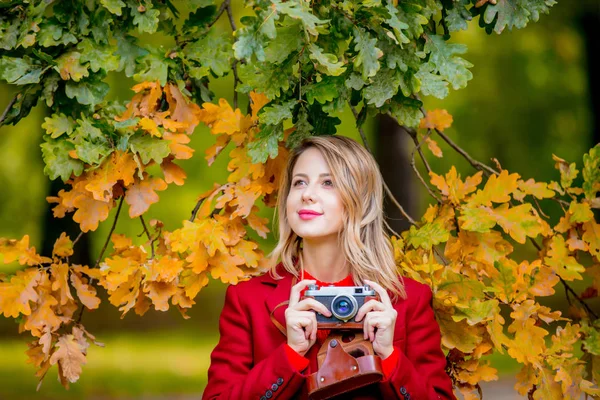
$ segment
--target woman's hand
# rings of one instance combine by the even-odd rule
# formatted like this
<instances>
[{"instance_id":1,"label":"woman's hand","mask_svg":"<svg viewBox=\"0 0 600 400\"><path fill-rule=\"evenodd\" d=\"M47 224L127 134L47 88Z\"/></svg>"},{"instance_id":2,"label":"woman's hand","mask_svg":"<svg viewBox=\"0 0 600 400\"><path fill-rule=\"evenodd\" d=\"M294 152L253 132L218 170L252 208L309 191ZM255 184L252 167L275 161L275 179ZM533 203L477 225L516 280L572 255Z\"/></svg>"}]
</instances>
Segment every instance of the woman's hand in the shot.
<instances>
[{"instance_id":1,"label":"woman's hand","mask_svg":"<svg viewBox=\"0 0 600 400\"><path fill-rule=\"evenodd\" d=\"M291 288L289 303L288 307L285 312L287 339L287 344L293 349L301 355L304 356L311 346L316 342L317 332L317 324L315 311L329 317L331 316L331 312L322 304L311 298L304 299L300 301L300 293L309 285L316 284L316 280L302 280Z\"/></svg>"},{"instance_id":2,"label":"woman's hand","mask_svg":"<svg viewBox=\"0 0 600 400\"><path fill-rule=\"evenodd\" d=\"M387 291L381 286L375 282L365 279L365 284L367 284L377 292L381 301L371 300L365 303L359 310L355 318L355 322L360 322L364 318L363 331L365 339L369 338L377 355L384 359L391 355L393 351L393 345L395 325L397 316L397 312L393 307Z\"/></svg>"}]
</instances>

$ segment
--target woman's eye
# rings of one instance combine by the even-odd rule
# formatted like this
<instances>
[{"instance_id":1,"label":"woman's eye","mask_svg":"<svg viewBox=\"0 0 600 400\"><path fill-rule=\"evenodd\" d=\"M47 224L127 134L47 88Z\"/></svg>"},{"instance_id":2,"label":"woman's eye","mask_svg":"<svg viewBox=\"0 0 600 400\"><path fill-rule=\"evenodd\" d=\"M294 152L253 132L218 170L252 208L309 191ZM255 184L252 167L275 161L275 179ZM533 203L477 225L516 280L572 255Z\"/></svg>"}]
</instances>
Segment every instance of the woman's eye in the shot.
<instances>
[{"instance_id":1,"label":"woman's eye","mask_svg":"<svg viewBox=\"0 0 600 400\"><path fill-rule=\"evenodd\" d=\"M293 182L292 186L298 186L300 184L305 182L301 180L297 180Z\"/></svg>"},{"instance_id":2,"label":"woman's eye","mask_svg":"<svg viewBox=\"0 0 600 400\"><path fill-rule=\"evenodd\" d=\"M323 184L327 186L333 186L333 181L328 179L324 181Z\"/></svg>"}]
</instances>

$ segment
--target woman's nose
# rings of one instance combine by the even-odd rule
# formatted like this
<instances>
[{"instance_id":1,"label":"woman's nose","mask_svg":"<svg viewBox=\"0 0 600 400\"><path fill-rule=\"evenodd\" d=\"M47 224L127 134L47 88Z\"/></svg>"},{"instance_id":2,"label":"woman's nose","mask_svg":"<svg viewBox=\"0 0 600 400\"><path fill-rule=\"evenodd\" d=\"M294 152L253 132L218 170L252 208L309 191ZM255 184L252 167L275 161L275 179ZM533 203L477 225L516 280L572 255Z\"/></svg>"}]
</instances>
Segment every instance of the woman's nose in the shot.
<instances>
[{"instance_id":1,"label":"woman's nose","mask_svg":"<svg viewBox=\"0 0 600 400\"><path fill-rule=\"evenodd\" d=\"M307 185L302 193L302 200L305 201L309 202L313 202L314 200L315 195L313 186L311 185Z\"/></svg>"}]
</instances>

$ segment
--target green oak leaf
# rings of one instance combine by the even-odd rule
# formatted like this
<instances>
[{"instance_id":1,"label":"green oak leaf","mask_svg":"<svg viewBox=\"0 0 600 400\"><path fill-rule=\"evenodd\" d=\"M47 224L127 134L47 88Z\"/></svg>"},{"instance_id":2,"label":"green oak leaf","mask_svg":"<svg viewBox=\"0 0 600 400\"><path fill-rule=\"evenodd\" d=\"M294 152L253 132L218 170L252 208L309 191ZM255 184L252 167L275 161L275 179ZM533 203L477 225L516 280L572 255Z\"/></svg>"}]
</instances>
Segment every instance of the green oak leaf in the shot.
<instances>
[{"instance_id":1,"label":"green oak leaf","mask_svg":"<svg viewBox=\"0 0 600 400\"><path fill-rule=\"evenodd\" d=\"M65 86L65 93L70 99L76 98L80 104L90 105L92 107L102 102L109 90L109 85L103 81L97 80L91 80L83 80L79 82L68 81Z\"/></svg>"},{"instance_id":2,"label":"green oak leaf","mask_svg":"<svg viewBox=\"0 0 600 400\"><path fill-rule=\"evenodd\" d=\"M80 59L82 54L74 50L61 55L56 61L56 65L54 68L60 75L63 80L70 80L78 82L83 78L89 76L89 72L87 66L81 64Z\"/></svg>"},{"instance_id":3,"label":"green oak leaf","mask_svg":"<svg viewBox=\"0 0 600 400\"><path fill-rule=\"evenodd\" d=\"M37 43L43 47L49 47L61 45L66 45L74 43L77 43L77 38L70 31L64 31L62 26L59 25L59 22L54 19L50 19L50 22L40 24L40 31L36 34Z\"/></svg>"},{"instance_id":4,"label":"green oak leaf","mask_svg":"<svg viewBox=\"0 0 600 400\"><path fill-rule=\"evenodd\" d=\"M4 119L0 124L1 125L15 124L28 115L32 108L36 105L42 91L42 87L38 84L31 84L29 85L25 85L21 91L17 94L16 100L6 112Z\"/></svg>"},{"instance_id":5,"label":"green oak leaf","mask_svg":"<svg viewBox=\"0 0 600 400\"><path fill-rule=\"evenodd\" d=\"M210 68L216 76L222 76L230 71L231 67L231 61L233 57L232 46L230 35L224 34L217 34L215 30L211 30L209 34L187 45L184 49L184 53L188 59L196 61L206 68Z\"/></svg>"},{"instance_id":6,"label":"green oak leaf","mask_svg":"<svg viewBox=\"0 0 600 400\"><path fill-rule=\"evenodd\" d=\"M397 94L392 100L387 108L389 112L398 122L401 125L414 128L418 127L420 122L423 117L421 110L422 103L418 100L402 96L402 94Z\"/></svg>"},{"instance_id":7,"label":"green oak leaf","mask_svg":"<svg viewBox=\"0 0 600 400\"><path fill-rule=\"evenodd\" d=\"M296 118L293 120L295 129L288 137L286 143L286 147L290 149L294 148L304 139L311 136L314 130L314 128L308 120L308 113L305 107L300 107L297 114Z\"/></svg>"},{"instance_id":8,"label":"green oak leaf","mask_svg":"<svg viewBox=\"0 0 600 400\"><path fill-rule=\"evenodd\" d=\"M490 300L482 300L471 297L468 304L463 307L456 306L456 313L452 315L452 319L457 322L466 319L468 324L472 326L486 321L492 320L496 314L500 312L498 305L498 301L494 299Z\"/></svg>"},{"instance_id":9,"label":"green oak leaf","mask_svg":"<svg viewBox=\"0 0 600 400\"><path fill-rule=\"evenodd\" d=\"M27 56L23 56L23 58L20 58L5 56L0 57L0 78L11 84L20 85L25 85L40 82L40 78L45 71L45 68L34 60Z\"/></svg>"},{"instance_id":10,"label":"green oak leaf","mask_svg":"<svg viewBox=\"0 0 600 400\"><path fill-rule=\"evenodd\" d=\"M120 16L122 15L122 8L126 6L126 5L123 1L119 0L100 0L100 4L106 8L109 12L115 15Z\"/></svg>"},{"instance_id":11,"label":"green oak leaf","mask_svg":"<svg viewBox=\"0 0 600 400\"><path fill-rule=\"evenodd\" d=\"M344 80L340 78L325 76L320 82L310 84L302 87L302 95L305 96L308 103L312 105L315 101L321 104L333 101L340 96L340 94L343 90Z\"/></svg>"},{"instance_id":12,"label":"green oak leaf","mask_svg":"<svg viewBox=\"0 0 600 400\"><path fill-rule=\"evenodd\" d=\"M234 55L236 59L240 60L245 59L250 60L253 53L258 61L265 61L265 53L264 48L265 44L261 33L257 32L257 25L259 26L258 18L246 16L241 19L242 22L245 26L237 30L236 33L237 41L233 44Z\"/></svg>"},{"instance_id":13,"label":"green oak leaf","mask_svg":"<svg viewBox=\"0 0 600 400\"><path fill-rule=\"evenodd\" d=\"M265 163L269 157L274 159L278 153L278 145L279 141L283 140L283 124L278 124L276 125L265 125L257 137L256 140L248 144L248 153L253 163Z\"/></svg>"},{"instance_id":14,"label":"green oak leaf","mask_svg":"<svg viewBox=\"0 0 600 400\"><path fill-rule=\"evenodd\" d=\"M143 164L147 165L153 159L157 164L161 164L164 158L166 158L170 153L170 149L168 141L145 134L137 133L129 139L129 146L133 152L139 154L140 157Z\"/></svg>"},{"instance_id":15,"label":"green oak leaf","mask_svg":"<svg viewBox=\"0 0 600 400\"><path fill-rule=\"evenodd\" d=\"M378 59L384 54L380 49L376 47L377 40L373 38L363 29L359 27L353 28L355 46L354 50L358 52L357 56L355 58L354 63L355 71L358 67L361 72L363 79L366 79L375 75L380 67Z\"/></svg>"},{"instance_id":16,"label":"green oak leaf","mask_svg":"<svg viewBox=\"0 0 600 400\"><path fill-rule=\"evenodd\" d=\"M160 11L152 8L148 8L150 3L145 3L147 7L144 12L140 12L137 6L130 7L133 18L133 24L137 25L139 33L149 33L151 34L156 32L158 28Z\"/></svg>"},{"instance_id":17,"label":"green oak leaf","mask_svg":"<svg viewBox=\"0 0 600 400\"><path fill-rule=\"evenodd\" d=\"M408 29L406 30L406 34L409 39L418 39L424 33L423 26L427 24L429 20L426 16L422 14L423 10L422 2L418 0L408 0L399 2L398 6L402 11L398 13L398 19L404 24L408 25Z\"/></svg>"},{"instance_id":18,"label":"green oak leaf","mask_svg":"<svg viewBox=\"0 0 600 400\"><path fill-rule=\"evenodd\" d=\"M74 137L92 141L96 139L104 139L104 135L101 130L93 125L91 120L83 116L82 115L82 119L78 119L77 122L78 124L74 132Z\"/></svg>"},{"instance_id":19,"label":"green oak leaf","mask_svg":"<svg viewBox=\"0 0 600 400\"><path fill-rule=\"evenodd\" d=\"M59 176L65 183L72 175L79 176L83 172L84 164L82 161L74 159L69 156L69 152L74 149L74 145L66 140L54 140L49 138L45 138L45 142L41 144L42 156L45 164L44 173L52 180L57 179Z\"/></svg>"},{"instance_id":20,"label":"green oak leaf","mask_svg":"<svg viewBox=\"0 0 600 400\"><path fill-rule=\"evenodd\" d=\"M431 95L440 99L444 98L449 94L448 83L439 75L431 72L436 68L430 63L424 63L415 75L415 77L421 82L421 93L427 96Z\"/></svg>"},{"instance_id":21,"label":"green oak leaf","mask_svg":"<svg viewBox=\"0 0 600 400\"><path fill-rule=\"evenodd\" d=\"M137 39L135 37L127 35L123 33L119 33L114 36L117 43L117 48L116 55L118 56L119 62L118 71L125 71L125 75L128 77L134 76L136 69L136 60L140 57L146 56L149 52L136 44Z\"/></svg>"},{"instance_id":22,"label":"green oak leaf","mask_svg":"<svg viewBox=\"0 0 600 400\"><path fill-rule=\"evenodd\" d=\"M373 79L373 83L365 88L363 92L364 97L368 104L372 104L379 108L388 100L392 98L397 92L402 79L403 81L401 74L394 70L386 69L379 72Z\"/></svg>"},{"instance_id":23,"label":"green oak leaf","mask_svg":"<svg viewBox=\"0 0 600 400\"><path fill-rule=\"evenodd\" d=\"M307 32L314 36L318 36L319 32L318 28L328 23L330 20L322 20L320 19L312 13L311 7L309 2L302 0L290 0L286 1L278 0L271 0L273 6L278 13L288 15L290 18L299 20L302 24Z\"/></svg>"},{"instance_id":24,"label":"green oak leaf","mask_svg":"<svg viewBox=\"0 0 600 400\"><path fill-rule=\"evenodd\" d=\"M450 234L448 230L446 230L440 222L433 222L431 223L427 223L419 228L411 226L406 238L405 239L407 243L415 248L431 249L435 245L448 241Z\"/></svg>"},{"instance_id":25,"label":"green oak leaf","mask_svg":"<svg viewBox=\"0 0 600 400\"><path fill-rule=\"evenodd\" d=\"M74 130L75 124L71 117L66 116L62 113L58 114L54 114L50 117L46 117L45 121L42 125L42 128L46 130L46 132L52 139L56 139L66 133L69 137Z\"/></svg>"},{"instance_id":26,"label":"green oak leaf","mask_svg":"<svg viewBox=\"0 0 600 400\"><path fill-rule=\"evenodd\" d=\"M348 77L345 82L345 84L347 88L357 90L357 91L362 89L366 84L361 75L357 73L353 73L348 76Z\"/></svg>"},{"instance_id":27,"label":"green oak leaf","mask_svg":"<svg viewBox=\"0 0 600 400\"><path fill-rule=\"evenodd\" d=\"M337 125L341 125L341 120L337 117L332 117L329 113L324 110L325 106L322 107L319 103L315 102L308 110L308 122L314 127L313 131L315 135L333 135L337 133Z\"/></svg>"},{"instance_id":28,"label":"green oak leaf","mask_svg":"<svg viewBox=\"0 0 600 400\"><path fill-rule=\"evenodd\" d=\"M583 155L583 163L584 165L582 171L584 182L582 186L584 190L585 197L590 200L596 198L596 192L600 191L600 143L595 146L588 153Z\"/></svg>"},{"instance_id":29,"label":"green oak leaf","mask_svg":"<svg viewBox=\"0 0 600 400\"><path fill-rule=\"evenodd\" d=\"M238 66L238 75L243 84L238 87L238 90L243 93L247 93L253 90L264 94L271 100L280 96L282 90L287 91L290 86L290 80L293 76L292 65L286 65L278 66L268 63L247 63Z\"/></svg>"},{"instance_id":30,"label":"green oak leaf","mask_svg":"<svg viewBox=\"0 0 600 400\"><path fill-rule=\"evenodd\" d=\"M52 107L54 103L54 96L56 91L58 87L58 84L61 80L59 75L54 71L50 71L45 77L43 81L43 89L42 96L45 100L48 107Z\"/></svg>"},{"instance_id":31,"label":"green oak leaf","mask_svg":"<svg viewBox=\"0 0 600 400\"><path fill-rule=\"evenodd\" d=\"M555 0L498 0L493 4L488 2L475 13L483 15L480 18L480 25L486 26L489 33L492 28L499 35L507 26L510 31L514 27L520 29L525 27L530 20L535 22L539 19L540 13L548 13L551 6L557 3Z\"/></svg>"},{"instance_id":32,"label":"green oak leaf","mask_svg":"<svg viewBox=\"0 0 600 400\"><path fill-rule=\"evenodd\" d=\"M84 39L77 45L77 49L81 52L80 62L89 62L90 68L93 72L98 72L101 68L107 72L117 70L119 67L119 59L116 54L117 50L117 46L107 45L100 45L89 39Z\"/></svg>"},{"instance_id":33,"label":"green oak leaf","mask_svg":"<svg viewBox=\"0 0 600 400\"><path fill-rule=\"evenodd\" d=\"M84 141L80 144L75 144L75 150L78 158L87 164L92 165L96 165L100 164L103 159L113 151L107 144L106 142L96 142Z\"/></svg>"},{"instance_id":34,"label":"green oak leaf","mask_svg":"<svg viewBox=\"0 0 600 400\"><path fill-rule=\"evenodd\" d=\"M456 55L466 53L467 47L462 44L447 43L441 36L435 35L427 35L424 51L429 54L429 62L432 68L432 72L439 73L446 81L450 83L455 90L464 88L472 77L472 73L468 70L473 64Z\"/></svg>"},{"instance_id":35,"label":"green oak leaf","mask_svg":"<svg viewBox=\"0 0 600 400\"><path fill-rule=\"evenodd\" d=\"M471 4L471 0L456 0L451 3L453 7L447 9L447 13L444 19L448 28L449 32L456 32L462 30L466 30L468 27L468 22L472 20L472 16L470 11L466 8Z\"/></svg>"},{"instance_id":36,"label":"green oak leaf","mask_svg":"<svg viewBox=\"0 0 600 400\"><path fill-rule=\"evenodd\" d=\"M14 20L9 19L3 20L0 19L0 48L6 50L10 50L16 47L20 29L19 19L15 18Z\"/></svg>"},{"instance_id":37,"label":"green oak leaf","mask_svg":"<svg viewBox=\"0 0 600 400\"><path fill-rule=\"evenodd\" d=\"M262 124L269 125L276 125L282 123L286 120L292 118L292 110L297 103L297 100L291 100L281 104L275 104L271 106L267 106L262 108L259 115L259 119Z\"/></svg>"},{"instance_id":38,"label":"green oak leaf","mask_svg":"<svg viewBox=\"0 0 600 400\"><path fill-rule=\"evenodd\" d=\"M398 10L391 2L387 2L386 7L388 12L391 16L386 21L389 26L393 28L395 38L400 44L409 43L410 39L404 34L403 30L409 29L409 25L405 22L399 20L398 15Z\"/></svg>"},{"instance_id":39,"label":"green oak leaf","mask_svg":"<svg viewBox=\"0 0 600 400\"><path fill-rule=\"evenodd\" d=\"M138 82L150 81L154 81L158 80L162 86L166 85L167 81L169 65L167 60L161 55L157 55L152 53L149 53L137 59L138 64L137 65L136 72L133 76L133 79Z\"/></svg>"},{"instance_id":40,"label":"green oak leaf","mask_svg":"<svg viewBox=\"0 0 600 400\"><path fill-rule=\"evenodd\" d=\"M309 45L310 59L317 62L316 66L317 70L328 75L333 76L338 76L346 71L343 61L339 61L337 56L333 54L329 53L324 53L322 49L314 44Z\"/></svg>"},{"instance_id":41,"label":"green oak leaf","mask_svg":"<svg viewBox=\"0 0 600 400\"><path fill-rule=\"evenodd\" d=\"M286 60L290 54L300 50L304 42L304 38L303 33L298 23L293 23L293 24L280 27L276 29L277 35L274 39L270 41L268 45L264 50L266 58L270 63L279 64Z\"/></svg>"}]
</instances>

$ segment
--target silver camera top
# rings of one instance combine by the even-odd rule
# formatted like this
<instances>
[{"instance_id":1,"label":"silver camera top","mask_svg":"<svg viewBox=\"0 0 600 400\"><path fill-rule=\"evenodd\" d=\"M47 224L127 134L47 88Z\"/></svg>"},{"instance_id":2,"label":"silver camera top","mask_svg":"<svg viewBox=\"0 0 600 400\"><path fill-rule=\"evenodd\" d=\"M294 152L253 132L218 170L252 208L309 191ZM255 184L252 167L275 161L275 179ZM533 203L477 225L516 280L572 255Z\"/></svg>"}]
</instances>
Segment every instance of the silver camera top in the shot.
<instances>
[{"instance_id":1,"label":"silver camera top","mask_svg":"<svg viewBox=\"0 0 600 400\"><path fill-rule=\"evenodd\" d=\"M359 296L375 296L376 292L367 285L361 286L328 286L320 287L317 285L309 285L304 295L307 296L336 296L340 295Z\"/></svg>"}]
</instances>

